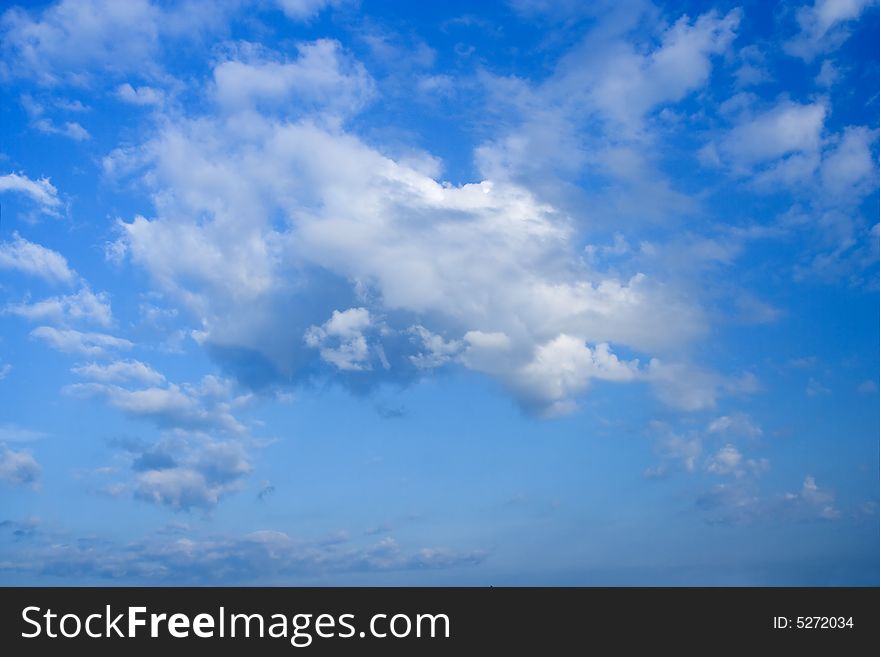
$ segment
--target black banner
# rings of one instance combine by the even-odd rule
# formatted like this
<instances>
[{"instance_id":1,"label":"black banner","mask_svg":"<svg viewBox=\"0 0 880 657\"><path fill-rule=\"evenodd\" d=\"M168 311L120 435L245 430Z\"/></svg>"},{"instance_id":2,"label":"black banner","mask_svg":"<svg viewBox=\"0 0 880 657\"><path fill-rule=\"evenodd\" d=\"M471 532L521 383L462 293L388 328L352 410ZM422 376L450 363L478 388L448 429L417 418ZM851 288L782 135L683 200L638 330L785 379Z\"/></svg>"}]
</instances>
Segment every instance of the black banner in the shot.
<instances>
[{"instance_id":1,"label":"black banner","mask_svg":"<svg viewBox=\"0 0 880 657\"><path fill-rule=\"evenodd\" d=\"M0 642L6 654L62 654L67 648L93 655L118 655L129 649L161 650L163 655L216 654L350 654L477 654L469 651L511 651L515 654L571 654L607 646L626 653L646 648L700 651L820 648L837 651L875 646L880 638L880 590L871 588L271 588L0 588Z\"/></svg>"}]
</instances>

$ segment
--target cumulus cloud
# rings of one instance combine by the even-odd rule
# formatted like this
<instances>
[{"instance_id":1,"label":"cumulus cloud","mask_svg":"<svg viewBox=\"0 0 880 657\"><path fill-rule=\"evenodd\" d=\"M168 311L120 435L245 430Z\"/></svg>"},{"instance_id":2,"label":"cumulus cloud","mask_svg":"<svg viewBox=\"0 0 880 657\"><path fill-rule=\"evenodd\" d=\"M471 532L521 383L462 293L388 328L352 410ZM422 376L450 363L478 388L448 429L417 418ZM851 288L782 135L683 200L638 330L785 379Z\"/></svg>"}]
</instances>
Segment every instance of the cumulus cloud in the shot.
<instances>
[{"instance_id":1,"label":"cumulus cloud","mask_svg":"<svg viewBox=\"0 0 880 657\"><path fill-rule=\"evenodd\" d=\"M189 435L178 433L171 438L167 438L136 457L131 465L136 474L129 485L135 498L180 510L195 508L210 508L216 506L222 497L239 489L242 485L242 479L253 470L243 445L234 441L219 441L205 435Z\"/></svg>"},{"instance_id":2,"label":"cumulus cloud","mask_svg":"<svg viewBox=\"0 0 880 657\"><path fill-rule=\"evenodd\" d=\"M233 410L247 404L252 397L248 395L236 395L231 381L208 374L196 384L174 384L148 366L136 360L126 360L103 365L92 363L72 368L72 372L92 381L66 386L62 391L75 397L100 399L129 417L153 422L161 431L161 439L151 443L135 439L114 441L131 467L127 477L104 487L105 492L115 496L126 495L177 510L197 508L211 509L224 497L240 489L252 468L248 451L249 437L245 427L233 416ZM137 383L146 387L126 387Z\"/></svg>"},{"instance_id":3,"label":"cumulus cloud","mask_svg":"<svg viewBox=\"0 0 880 657\"><path fill-rule=\"evenodd\" d=\"M371 318L368 310L364 308L352 308L342 312L334 310L331 318L321 326L311 326L303 336L308 347L319 348L322 359L341 370L357 370L368 369L369 350L364 331L371 327Z\"/></svg>"},{"instance_id":4,"label":"cumulus cloud","mask_svg":"<svg viewBox=\"0 0 880 657\"><path fill-rule=\"evenodd\" d=\"M41 278L51 283L73 283L79 278L69 266L65 257L59 253L35 243L30 242L15 233L11 242L0 243L0 267L17 270Z\"/></svg>"},{"instance_id":5,"label":"cumulus cloud","mask_svg":"<svg viewBox=\"0 0 880 657\"><path fill-rule=\"evenodd\" d=\"M615 342L639 350L663 349L691 341L705 330L701 310L670 289L639 273L624 280L592 274L578 259L568 218L514 183L489 181L453 186L384 156L351 135L304 120L289 122L251 113L247 132L234 129L235 116L170 123L140 150L161 199L156 218L137 217L119 225L128 258L147 269L162 288L181 301L202 321L205 344L253 351L284 377L294 377L308 356L298 352L294 334L307 337L300 343L345 372L386 370L405 371L430 362L417 357L428 352L410 338L413 325L465 346L460 363L498 377L528 405L573 409L570 397L584 389L587 378L632 379L615 361L610 345ZM551 366L551 355L569 340L583 344L584 367L571 374ZM365 320L375 315L385 323L368 345ZM336 291L329 295L308 288L313 279ZM489 339L493 334L504 334L505 354ZM357 328L344 328L346 319L357 320ZM269 220L280 211L284 225ZM183 247L188 258L173 257ZM590 345L607 344L594 354Z\"/></svg>"},{"instance_id":6,"label":"cumulus cloud","mask_svg":"<svg viewBox=\"0 0 880 657\"><path fill-rule=\"evenodd\" d=\"M612 353L607 343L602 343L592 349L580 339L566 334L562 334L552 340L536 347L533 358L514 374L512 386L521 389L525 398L537 403L540 411L549 416L567 414L573 410L574 398L594 379L622 382L635 380L638 372L638 361L622 362Z\"/></svg>"},{"instance_id":7,"label":"cumulus cloud","mask_svg":"<svg viewBox=\"0 0 880 657\"><path fill-rule=\"evenodd\" d=\"M12 486L28 486L35 487L40 479L41 468L37 461L29 452L13 450L4 445L0 444L0 481Z\"/></svg>"},{"instance_id":8,"label":"cumulus cloud","mask_svg":"<svg viewBox=\"0 0 880 657\"><path fill-rule=\"evenodd\" d=\"M52 216L58 216L58 211L62 204L57 190L46 176L35 181L22 174L13 172L0 176L0 193L7 192L14 192L22 194L28 197L34 202L39 205L43 213Z\"/></svg>"},{"instance_id":9,"label":"cumulus cloud","mask_svg":"<svg viewBox=\"0 0 880 657\"><path fill-rule=\"evenodd\" d=\"M47 326L42 326L31 331L30 335L45 342L53 349L66 353L76 353L94 357L107 355L109 351L131 349L134 345L128 340L102 333L84 332L72 329L59 329Z\"/></svg>"}]
</instances>

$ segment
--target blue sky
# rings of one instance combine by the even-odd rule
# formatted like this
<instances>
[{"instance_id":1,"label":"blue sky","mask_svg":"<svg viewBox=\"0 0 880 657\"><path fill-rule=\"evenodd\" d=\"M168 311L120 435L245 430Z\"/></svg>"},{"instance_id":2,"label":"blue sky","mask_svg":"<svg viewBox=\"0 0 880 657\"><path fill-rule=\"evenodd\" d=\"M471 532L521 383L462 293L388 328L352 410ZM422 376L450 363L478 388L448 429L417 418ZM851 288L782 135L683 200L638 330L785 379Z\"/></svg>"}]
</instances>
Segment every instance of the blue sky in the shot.
<instances>
[{"instance_id":1,"label":"blue sky","mask_svg":"<svg viewBox=\"0 0 880 657\"><path fill-rule=\"evenodd\" d=\"M259 2L65 0L6 6L0 18L0 202L0 581L9 584L786 584L880 584L878 347L880 123L880 9L871 0L818 0L814 3L575 2L391 3L337 0L266 0Z\"/></svg>"}]
</instances>

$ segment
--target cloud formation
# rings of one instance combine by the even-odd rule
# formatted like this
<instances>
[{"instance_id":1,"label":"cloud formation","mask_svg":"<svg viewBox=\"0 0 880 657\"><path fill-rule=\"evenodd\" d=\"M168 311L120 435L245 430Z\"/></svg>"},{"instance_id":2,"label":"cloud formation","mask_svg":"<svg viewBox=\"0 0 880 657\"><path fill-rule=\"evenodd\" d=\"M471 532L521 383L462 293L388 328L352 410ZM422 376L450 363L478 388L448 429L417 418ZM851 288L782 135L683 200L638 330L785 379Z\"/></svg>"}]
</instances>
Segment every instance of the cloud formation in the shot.
<instances>
[{"instance_id":1,"label":"cloud formation","mask_svg":"<svg viewBox=\"0 0 880 657\"><path fill-rule=\"evenodd\" d=\"M23 174L14 172L0 176L0 193L13 192L25 195L38 205L43 213L52 216L58 216L62 203L54 186L47 177L34 180L29 178Z\"/></svg>"},{"instance_id":2,"label":"cloud formation","mask_svg":"<svg viewBox=\"0 0 880 657\"><path fill-rule=\"evenodd\" d=\"M40 478L41 468L39 464L30 452L25 450L14 450L0 443L0 482L13 486L25 486L36 487Z\"/></svg>"},{"instance_id":3,"label":"cloud formation","mask_svg":"<svg viewBox=\"0 0 880 657\"><path fill-rule=\"evenodd\" d=\"M69 266L66 258L60 253L24 239L19 234L15 233L11 242L0 243L0 267L15 270L41 278L51 283L63 283L70 284L77 280L77 275Z\"/></svg>"}]
</instances>

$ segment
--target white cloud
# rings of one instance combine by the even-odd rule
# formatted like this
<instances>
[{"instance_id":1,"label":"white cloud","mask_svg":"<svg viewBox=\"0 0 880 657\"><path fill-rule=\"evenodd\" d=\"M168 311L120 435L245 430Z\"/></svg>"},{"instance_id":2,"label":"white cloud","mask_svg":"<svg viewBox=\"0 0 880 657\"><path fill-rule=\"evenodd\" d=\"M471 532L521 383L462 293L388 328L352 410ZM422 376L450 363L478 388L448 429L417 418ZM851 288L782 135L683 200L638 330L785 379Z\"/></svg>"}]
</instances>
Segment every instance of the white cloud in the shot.
<instances>
[{"instance_id":1,"label":"white cloud","mask_svg":"<svg viewBox=\"0 0 880 657\"><path fill-rule=\"evenodd\" d=\"M345 55L338 42L327 39L297 45L299 56L295 61L275 61L257 58L253 61L230 60L218 64L213 71L217 101L227 110L246 109L253 106L281 106L285 112L320 109L325 112L346 115L361 108L374 94L374 82L362 64Z\"/></svg>"},{"instance_id":2,"label":"white cloud","mask_svg":"<svg viewBox=\"0 0 880 657\"><path fill-rule=\"evenodd\" d=\"M880 135L880 131L857 126L849 126L843 132L839 140L823 159L820 172L821 182L828 196L841 204L860 202L867 195L875 190L878 182L878 169L872 153L871 148Z\"/></svg>"},{"instance_id":3,"label":"white cloud","mask_svg":"<svg viewBox=\"0 0 880 657\"><path fill-rule=\"evenodd\" d=\"M9 364L0 365L0 381L4 380L9 374L12 370L12 366Z\"/></svg>"},{"instance_id":4,"label":"white cloud","mask_svg":"<svg viewBox=\"0 0 880 657\"><path fill-rule=\"evenodd\" d=\"M96 294L84 286L80 291L74 294L48 298L37 302L31 303L9 304L4 311L37 322L50 322L60 325L83 321L109 328L113 322L112 312L108 293L101 292Z\"/></svg>"},{"instance_id":5,"label":"white cloud","mask_svg":"<svg viewBox=\"0 0 880 657\"><path fill-rule=\"evenodd\" d=\"M123 83L116 88L116 96L122 101L129 104L141 106L162 106L165 100L165 93L160 89L146 85L138 87L134 87L129 83Z\"/></svg>"},{"instance_id":6,"label":"white cloud","mask_svg":"<svg viewBox=\"0 0 880 657\"><path fill-rule=\"evenodd\" d=\"M462 342L457 340L446 340L441 336L433 333L421 325L414 325L409 330L413 339L419 343L422 350L409 358L418 369L430 369L439 367L448 362L458 354L462 347Z\"/></svg>"},{"instance_id":7,"label":"white cloud","mask_svg":"<svg viewBox=\"0 0 880 657\"><path fill-rule=\"evenodd\" d=\"M65 257L57 252L37 244L27 241L15 233L12 242L0 242L0 268L14 269L28 274L37 276L51 283L74 283L78 277L74 271L70 268Z\"/></svg>"},{"instance_id":8,"label":"white cloud","mask_svg":"<svg viewBox=\"0 0 880 657\"><path fill-rule=\"evenodd\" d=\"M840 77L840 72L832 60L824 60L822 64L819 72L816 76L815 80L818 85L825 87L831 87Z\"/></svg>"},{"instance_id":9,"label":"white cloud","mask_svg":"<svg viewBox=\"0 0 880 657\"><path fill-rule=\"evenodd\" d=\"M26 77L42 85L71 84L80 86L87 85L100 73L119 74L129 72L156 77L160 74L160 47L163 40L184 38L196 41L208 32L226 29L226 19L237 3L200 0L169 4L142 0L61 0L40 10L28 11L17 6L7 10L0 19L4 59L10 73L17 77Z\"/></svg>"},{"instance_id":10,"label":"white cloud","mask_svg":"<svg viewBox=\"0 0 880 657\"><path fill-rule=\"evenodd\" d=\"M637 380L615 354L622 348L642 353L679 350L706 331L701 309L675 287L638 272L623 278L597 273L584 260L578 236L568 216L508 179L452 186L382 154L339 127L310 116L291 119L258 113L223 113L191 119L170 116L153 139L123 157L143 164L146 183L155 191L156 215L120 223L123 253L148 271L161 288L188 308L202 325L198 332L202 343L254 351L289 381L310 357L299 352L306 346L339 369L373 376L435 362L454 355L453 345L462 344L455 362L498 378L529 408L570 409L589 379ZM342 308L356 317L382 317L382 327L365 327L348 335L334 334L332 311ZM444 339L439 352L412 340L412 325ZM312 288L329 279L336 289L346 280L349 291L330 297ZM730 25L696 21L707 40ZM559 351L577 358L576 372L570 374L554 355ZM686 29L683 23L669 39L671 49ZM713 386L716 395L727 390L721 381ZM503 335L503 345L489 337ZM296 345L295 335L307 337Z\"/></svg>"},{"instance_id":11,"label":"white cloud","mask_svg":"<svg viewBox=\"0 0 880 657\"><path fill-rule=\"evenodd\" d=\"M372 324L369 312L366 308L352 308L341 312L335 309L330 319L321 326L311 326L304 335L304 340L309 347L320 349L321 358L341 370L348 371L357 371L369 368L369 349L364 333ZM329 342L336 346L327 346Z\"/></svg>"},{"instance_id":12,"label":"white cloud","mask_svg":"<svg viewBox=\"0 0 880 657\"><path fill-rule=\"evenodd\" d=\"M31 331L31 336L43 340L51 347L59 351L67 353L78 353L94 357L103 356L112 350L124 350L131 349L134 345L128 340L101 333L83 332L72 329L58 329L46 326L42 326Z\"/></svg>"},{"instance_id":13,"label":"white cloud","mask_svg":"<svg viewBox=\"0 0 880 657\"><path fill-rule=\"evenodd\" d=\"M851 23L859 18L865 9L877 5L877 0L814 0L813 5L800 7L795 15L800 32L785 44L785 49L788 53L808 61L812 60L816 55L836 49L849 37Z\"/></svg>"},{"instance_id":14,"label":"white cloud","mask_svg":"<svg viewBox=\"0 0 880 657\"><path fill-rule=\"evenodd\" d=\"M84 378L103 383L131 381L136 381L147 384L160 384L165 381L165 377L147 365L137 360L118 360L105 365L94 363L89 363L72 368L72 372Z\"/></svg>"},{"instance_id":15,"label":"white cloud","mask_svg":"<svg viewBox=\"0 0 880 657\"><path fill-rule=\"evenodd\" d=\"M720 448L717 453L707 459L706 470L711 473L719 475L732 475L739 478L747 474L758 475L769 469L769 461L763 458L759 459L746 459L736 446L728 443Z\"/></svg>"},{"instance_id":16,"label":"white cloud","mask_svg":"<svg viewBox=\"0 0 880 657\"><path fill-rule=\"evenodd\" d=\"M4 445L0 445L0 481L13 486L28 486L36 487L39 480L41 469L39 464L29 452L12 450Z\"/></svg>"},{"instance_id":17,"label":"white cloud","mask_svg":"<svg viewBox=\"0 0 880 657\"><path fill-rule=\"evenodd\" d=\"M111 483L109 492L114 495L131 494L134 498L180 510L198 508L209 509L217 505L221 498L240 489L253 468L243 442L235 439L220 440L203 432L177 429L164 432L159 440L151 444L138 441L122 441L117 445L122 450L116 460L128 461L130 465L127 478Z\"/></svg>"},{"instance_id":18,"label":"white cloud","mask_svg":"<svg viewBox=\"0 0 880 657\"><path fill-rule=\"evenodd\" d=\"M578 44L560 58L551 76L537 84L519 77L482 76L490 96L485 110L512 127L481 145L475 153L479 171L492 180L508 179L527 184L534 193L557 204L582 211L592 226L601 221L618 229L620 217L636 222L694 213L699 205L694 198L676 191L657 165L662 156L662 140L651 114L669 109L706 85L710 77L714 58L730 49L741 15L737 9L721 17L714 11L692 19L686 16L640 42L631 37L642 19L651 24L657 18L646 5L611 5L595 11L595 24ZM584 177L605 181L602 193L578 187Z\"/></svg>"},{"instance_id":19,"label":"white cloud","mask_svg":"<svg viewBox=\"0 0 880 657\"><path fill-rule=\"evenodd\" d=\"M722 157L732 164L736 170L749 171L754 166L784 158L782 165L788 164L789 169L804 162L805 175L810 174L818 161L807 156L817 153L821 144L821 135L827 110L823 103L800 104L789 101L782 101L763 113L744 115L738 123L718 145L718 150Z\"/></svg>"},{"instance_id":20,"label":"white cloud","mask_svg":"<svg viewBox=\"0 0 880 657\"><path fill-rule=\"evenodd\" d=\"M33 180L22 174L14 172L0 176L0 193L7 192L16 192L26 195L39 205L43 213L52 216L58 216L58 210L61 206L61 201L58 197L57 189L53 186L49 179L45 177L37 180Z\"/></svg>"},{"instance_id":21,"label":"white cloud","mask_svg":"<svg viewBox=\"0 0 880 657\"><path fill-rule=\"evenodd\" d=\"M132 417L152 420L162 427L188 429L220 429L236 433L244 432L244 427L230 412L229 403L217 402L206 405L199 396L172 383L164 387L155 386L141 389L128 389L115 384L99 383L79 383L67 386L64 390L68 394L83 397L102 397L112 406Z\"/></svg>"},{"instance_id":22,"label":"white cloud","mask_svg":"<svg viewBox=\"0 0 880 657\"><path fill-rule=\"evenodd\" d=\"M685 15L665 31L657 48L644 56L628 49L614 52L604 68L592 74L600 76L590 93L593 101L608 119L629 126L651 108L663 103L680 100L707 81L711 70L710 56L725 52L733 40L740 20L740 11L733 11L720 18L714 11L705 14L692 21Z\"/></svg>"},{"instance_id":23,"label":"white cloud","mask_svg":"<svg viewBox=\"0 0 880 657\"><path fill-rule=\"evenodd\" d=\"M218 442L209 439L190 453L178 450L174 457L182 464L160 469L148 469L137 474L133 486L134 497L178 509L188 509L194 507L210 508L216 505L224 495L230 494L241 487L241 478L250 473L252 467L241 445L233 442Z\"/></svg>"},{"instance_id":24,"label":"white cloud","mask_svg":"<svg viewBox=\"0 0 880 657\"><path fill-rule=\"evenodd\" d=\"M137 0L121 3L110 0L63 0L34 15L20 8L9 9L1 18L7 52L11 53L11 65L20 68L19 75L36 74L42 83L52 83L58 81L59 72L68 71L74 76L84 74L90 66L106 67L110 69L147 64L152 60L157 43L161 10L147 0Z\"/></svg>"},{"instance_id":25,"label":"white cloud","mask_svg":"<svg viewBox=\"0 0 880 657\"><path fill-rule=\"evenodd\" d=\"M717 474L731 474L738 469L743 459L742 455L736 447L729 443L718 450L718 452L708 460L706 467L707 471Z\"/></svg>"},{"instance_id":26,"label":"white cloud","mask_svg":"<svg viewBox=\"0 0 880 657\"><path fill-rule=\"evenodd\" d=\"M614 355L606 343L601 343L593 349L577 338L566 334L562 334L549 342L535 348L534 357L513 375L512 387L520 390L525 399L536 402L543 413L550 416L569 413L573 410L574 398L587 387L592 379L622 382L634 380L638 374L638 361L622 362Z\"/></svg>"},{"instance_id":27,"label":"white cloud","mask_svg":"<svg viewBox=\"0 0 880 657\"><path fill-rule=\"evenodd\" d=\"M21 99L22 105L30 117L32 127L45 134L55 134L67 137L76 141L83 141L90 138L88 131L75 121L67 121L59 125L49 117L45 116L45 109L43 105L37 102L28 94L22 94ZM61 101L56 101L56 105L61 106L69 111L83 111L87 109L78 101L71 103Z\"/></svg>"},{"instance_id":28,"label":"white cloud","mask_svg":"<svg viewBox=\"0 0 880 657\"><path fill-rule=\"evenodd\" d=\"M73 121L67 121L59 125L49 118L41 118L33 121L33 125L36 129L45 134L53 134L63 136L76 141L84 141L91 138L90 134L80 123Z\"/></svg>"}]
</instances>

